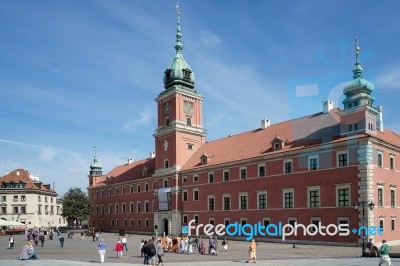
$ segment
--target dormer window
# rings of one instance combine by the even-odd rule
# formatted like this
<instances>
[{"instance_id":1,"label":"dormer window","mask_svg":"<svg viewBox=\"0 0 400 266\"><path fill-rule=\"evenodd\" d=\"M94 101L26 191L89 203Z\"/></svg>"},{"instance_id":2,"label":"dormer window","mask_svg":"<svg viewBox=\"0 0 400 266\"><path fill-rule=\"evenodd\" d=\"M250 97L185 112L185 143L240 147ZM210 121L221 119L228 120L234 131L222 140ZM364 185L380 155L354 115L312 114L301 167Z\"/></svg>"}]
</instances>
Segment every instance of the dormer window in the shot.
<instances>
[{"instance_id":1,"label":"dormer window","mask_svg":"<svg viewBox=\"0 0 400 266\"><path fill-rule=\"evenodd\" d=\"M286 141L278 136L277 134L276 136L271 142L273 151L274 150L281 150L283 146Z\"/></svg>"},{"instance_id":2,"label":"dormer window","mask_svg":"<svg viewBox=\"0 0 400 266\"><path fill-rule=\"evenodd\" d=\"M185 70L181 70L183 71L183 75L184 79L189 79L190 81L190 77L191 71L188 69L183 69Z\"/></svg>"},{"instance_id":3,"label":"dormer window","mask_svg":"<svg viewBox=\"0 0 400 266\"><path fill-rule=\"evenodd\" d=\"M171 70L169 69L165 71L166 78L169 79L171 78Z\"/></svg>"},{"instance_id":4,"label":"dormer window","mask_svg":"<svg viewBox=\"0 0 400 266\"><path fill-rule=\"evenodd\" d=\"M148 170L145 166L142 170L142 176L144 176L148 175Z\"/></svg>"},{"instance_id":5,"label":"dormer window","mask_svg":"<svg viewBox=\"0 0 400 266\"><path fill-rule=\"evenodd\" d=\"M200 159L201 160L201 164L204 165L208 163L208 157L204 152Z\"/></svg>"},{"instance_id":6,"label":"dormer window","mask_svg":"<svg viewBox=\"0 0 400 266\"><path fill-rule=\"evenodd\" d=\"M281 148L281 144L277 142L275 143L274 144L274 150L280 150Z\"/></svg>"}]
</instances>

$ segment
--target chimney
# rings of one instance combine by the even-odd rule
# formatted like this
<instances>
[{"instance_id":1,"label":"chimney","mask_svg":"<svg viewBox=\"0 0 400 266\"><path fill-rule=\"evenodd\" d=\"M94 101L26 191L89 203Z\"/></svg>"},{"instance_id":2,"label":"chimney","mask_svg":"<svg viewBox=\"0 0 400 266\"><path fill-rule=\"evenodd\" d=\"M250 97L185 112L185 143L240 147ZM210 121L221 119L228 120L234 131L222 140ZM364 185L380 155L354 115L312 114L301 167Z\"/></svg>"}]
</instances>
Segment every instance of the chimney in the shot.
<instances>
[{"instance_id":1,"label":"chimney","mask_svg":"<svg viewBox=\"0 0 400 266\"><path fill-rule=\"evenodd\" d=\"M383 108L380 104L378 107L378 109L379 111L377 125L377 129L381 132L383 132L384 131L383 126Z\"/></svg>"},{"instance_id":2,"label":"chimney","mask_svg":"<svg viewBox=\"0 0 400 266\"><path fill-rule=\"evenodd\" d=\"M265 118L261 120L261 128L264 129L268 127L269 125L270 127L270 120L269 119L265 119Z\"/></svg>"},{"instance_id":3,"label":"chimney","mask_svg":"<svg viewBox=\"0 0 400 266\"><path fill-rule=\"evenodd\" d=\"M132 163L133 161L133 159L132 158L128 158L128 164L127 162L128 165Z\"/></svg>"},{"instance_id":4,"label":"chimney","mask_svg":"<svg viewBox=\"0 0 400 266\"><path fill-rule=\"evenodd\" d=\"M327 100L328 101L324 101L323 104L323 113L327 113L331 110L333 109L333 101Z\"/></svg>"}]
</instances>

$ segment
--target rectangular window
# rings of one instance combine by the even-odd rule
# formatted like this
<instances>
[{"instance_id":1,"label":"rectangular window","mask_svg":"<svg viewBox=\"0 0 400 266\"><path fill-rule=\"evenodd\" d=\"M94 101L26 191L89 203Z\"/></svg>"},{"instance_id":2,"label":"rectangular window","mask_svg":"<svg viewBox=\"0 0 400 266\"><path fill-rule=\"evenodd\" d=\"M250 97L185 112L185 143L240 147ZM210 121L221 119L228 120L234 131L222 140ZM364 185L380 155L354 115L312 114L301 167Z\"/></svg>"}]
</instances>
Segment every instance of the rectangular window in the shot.
<instances>
[{"instance_id":1,"label":"rectangular window","mask_svg":"<svg viewBox=\"0 0 400 266\"><path fill-rule=\"evenodd\" d=\"M246 168L241 168L240 171L240 179L246 179L247 175L247 171Z\"/></svg>"},{"instance_id":2,"label":"rectangular window","mask_svg":"<svg viewBox=\"0 0 400 266\"><path fill-rule=\"evenodd\" d=\"M267 207L267 196L266 192L258 192L258 209L266 209Z\"/></svg>"},{"instance_id":3,"label":"rectangular window","mask_svg":"<svg viewBox=\"0 0 400 266\"><path fill-rule=\"evenodd\" d=\"M122 213L126 213L126 205L124 202L122 205Z\"/></svg>"},{"instance_id":4,"label":"rectangular window","mask_svg":"<svg viewBox=\"0 0 400 266\"><path fill-rule=\"evenodd\" d=\"M6 201L6 196L2 195L1 197L1 201L4 202Z\"/></svg>"},{"instance_id":5,"label":"rectangular window","mask_svg":"<svg viewBox=\"0 0 400 266\"><path fill-rule=\"evenodd\" d=\"M193 178L193 182L197 182L198 180L198 175L194 175Z\"/></svg>"},{"instance_id":6,"label":"rectangular window","mask_svg":"<svg viewBox=\"0 0 400 266\"><path fill-rule=\"evenodd\" d=\"M384 222L383 217L381 220L380 218L379 225L383 232L384 230Z\"/></svg>"},{"instance_id":7,"label":"rectangular window","mask_svg":"<svg viewBox=\"0 0 400 266\"><path fill-rule=\"evenodd\" d=\"M183 224L187 224L188 222L188 216L187 215L183 215Z\"/></svg>"},{"instance_id":8,"label":"rectangular window","mask_svg":"<svg viewBox=\"0 0 400 266\"><path fill-rule=\"evenodd\" d=\"M215 209L215 200L214 196L208 196L208 210L210 211L214 211Z\"/></svg>"},{"instance_id":9,"label":"rectangular window","mask_svg":"<svg viewBox=\"0 0 400 266\"><path fill-rule=\"evenodd\" d=\"M137 212L141 212L141 202L137 202Z\"/></svg>"},{"instance_id":10,"label":"rectangular window","mask_svg":"<svg viewBox=\"0 0 400 266\"><path fill-rule=\"evenodd\" d=\"M149 202L147 201L145 201L145 212L149 212Z\"/></svg>"},{"instance_id":11,"label":"rectangular window","mask_svg":"<svg viewBox=\"0 0 400 266\"><path fill-rule=\"evenodd\" d=\"M193 192L193 199L194 201L198 201L199 199L199 190L198 189L194 189Z\"/></svg>"},{"instance_id":12,"label":"rectangular window","mask_svg":"<svg viewBox=\"0 0 400 266\"><path fill-rule=\"evenodd\" d=\"M130 193L134 193L134 186L132 185L130 185Z\"/></svg>"},{"instance_id":13,"label":"rectangular window","mask_svg":"<svg viewBox=\"0 0 400 266\"><path fill-rule=\"evenodd\" d=\"M396 207L396 192L394 188L392 188L390 193L392 194L390 196L391 200L391 207Z\"/></svg>"},{"instance_id":14,"label":"rectangular window","mask_svg":"<svg viewBox=\"0 0 400 266\"><path fill-rule=\"evenodd\" d=\"M214 183L214 174L213 173L209 173L208 176L208 182L210 183Z\"/></svg>"},{"instance_id":15,"label":"rectangular window","mask_svg":"<svg viewBox=\"0 0 400 266\"><path fill-rule=\"evenodd\" d=\"M149 191L149 184L147 182L145 185L145 191Z\"/></svg>"},{"instance_id":16,"label":"rectangular window","mask_svg":"<svg viewBox=\"0 0 400 266\"><path fill-rule=\"evenodd\" d=\"M319 188L315 188L311 187L313 188L308 188L308 192L309 206L311 208L320 207L320 192Z\"/></svg>"},{"instance_id":17,"label":"rectangular window","mask_svg":"<svg viewBox=\"0 0 400 266\"><path fill-rule=\"evenodd\" d=\"M346 153L339 153L337 156L338 163L338 167L344 167L348 165L348 154Z\"/></svg>"},{"instance_id":18,"label":"rectangular window","mask_svg":"<svg viewBox=\"0 0 400 266\"><path fill-rule=\"evenodd\" d=\"M164 168L169 168L169 161L168 160L164 160Z\"/></svg>"},{"instance_id":19,"label":"rectangular window","mask_svg":"<svg viewBox=\"0 0 400 266\"><path fill-rule=\"evenodd\" d=\"M183 191L183 196L182 194L183 200L184 201L186 201L184 202L188 201L188 192L187 191Z\"/></svg>"},{"instance_id":20,"label":"rectangular window","mask_svg":"<svg viewBox=\"0 0 400 266\"><path fill-rule=\"evenodd\" d=\"M394 168L394 157L392 154L390 157L390 170L394 170L395 166Z\"/></svg>"},{"instance_id":21,"label":"rectangular window","mask_svg":"<svg viewBox=\"0 0 400 266\"><path fill-rule=\"evenodd\" d=\"M285 161L284 164L284 173L287 174L292 173L292 162L291 160L289 161Z\"/></svg>"},{"instance_id":22,"label":"rectangular window","mask_svg":"<svg viewBox=\"0 0 400 266\"><path fill-rule=\"evenodd\" d=\"M284 190L284 208L294 208L294 191L292 190Z\"/></svg>"},{"instance_id":23,"label":"rectangular window","mask_svg":"<svg viewBox=\"0 0 400 266\"><path fill-rule=\"evenodd\" d=\"M149 220L147 219L145 219L145 226L149 226Z\"/></svg>"},{"instance_id":24,"label":"rectangular window","mask_svg":"<svg viewBox=\"0 0 400 266\"><path fill-rule=\"evenodd\" d=\"M199 222L199 215L194 215L194 219L196 224L200 223Z\"/></svg>"},{"instance_id":25,"label":"rectangular window","mask_svg":"<svg viewBox=\"0 0 400 266\"><path fill-rule=\"evenodd\" d=\"M14 195L13 200L14 202L18 201L18 196L16 195Z\"/></svg>"},{"instance_id":26,"label":"rectangular window","mask_svg":"<svg viewBox=\"0 0 400 266\"><path fill-rule=\"evenodd\" d=\"M115 205L115 213L118 214L119 212L119 206L117 202Z\"/></svg>"},{"instance_id":27,"label":"rectangular window","mask_svg":"<svg viewBox=\"0 0 400 266\"><path fill-rule=\"evenodd\" d=\"M118 188L115 188L115 195L118 195Z\"/></svg>"},{"instance_id":28,"label":"rectangular window","mask_svg":"<svg viewBox=\"0 0 400 266\"><path fill-rule=\"evenodd\" d=\"M19 212L19 208L15 206L13 208L13 214L18 214Z\"/></svg>"},{"instance_id":29,"label":"rectangular window","mask_svg":"<svg viewBox=\"0 0 400 266\"><path fill-rule=\"evenodd\" d=\"M230 223L230 219L229 218L225 218L224 220L224 224L226 228Z\"/></svg>"},{"instance_id":30,"label":"rectangular window","mask_svg":"<svg viewBox=\"0 0 400 266\"><path fill-rule=\"evenodd\" d=\"M7 209L4 205L2 208L2 214L7 214Z\"/></svg>"},{"instance_id":31,"label":"rectangular window","mask_svg":"<svg viewBox=\"0 0 400 266\"><path fill-rule=\"evenodd\" d=\"M383 156L382 152L378 152L377 157L377 161L378 167L383 167Z\"/></svg>"},{"instance_id":32,"label":"rectangular window","mask_svg":"<svg viewBox=\"0 0 400 266\"><path fill-rule=\"evenodd\" d=\"M378 188L378 207L382 207L383 205L383 188Z\"/></svg>"},{"instance_id":33,"label":"rectangular window","mask_svg":"<svg viewBox=\"0 0 400 266\"><path fill-rule=\"evenodd\" d=\"M267 227L270 223L270 219L268 218L264 218L263 221L263 226Z\"/></svg>"},{"instance_id":34,"label":"rectangular window","mask_svg":"<svg viewBox=\"0 0 400 266\"><path fill-rule=\"evenodd\" d=\"M309 158L309 170L317 170L318 168L318 158L317 156L313 156Z\"/></svg>"},{"instance_id":35,"label":"rectangular window","mask_svg":"<svg viewBox=\"0 0 400 266\"><path fill-rule=\"evenodd\" d=\"M21 214L26 214L26 207L25 206L21 206L21 210L20 208Z\"/></svg>"},{"instance_id":36,"label":"rectangular window","mask_svg":"<svg viewBox=\"0 0 400 266\"><path fill-rule=\"evenodd\" d=\"M350 206L350 188L348 187L341 187L337 188L337 203L339 207L345 207Z\"/></svg>"},{"instance_id":37,"label":"rectangular window","mask_svg":"<svg viewBox=\"0 0 400 266\"><path fill-rule=\"evenodd\" d=\"M137 185L137 192L141 192L141 186L140 185L141 184Z\"/></svg>"},{"instance_id":38,"label":"rectangular window","mask_svg":"<svg viewBox=\"0 0 400 266\"><path fill-rule=\"evenodd\" d=\"M230 196L223 196L223 205L224 203L223 208L223 210L229 210L231 209L230 204Z\"/></svg>"},{"instance_id":39,"label":"rectangular window","mask_svg":"<svg viewBox=\"0 0 400 266\"><path fill-rule=\"evenodd\" d=\"M264 177L266 174L266 168L264 164L258 166L259 177Z\"/></svg>"},{"instance_id":40,"label":"rectangular window","mask_svg":"<svg viewBox=\"0 0 400 266\"><path fill-rule=\"evenodd\" d=\"M223 178L224 182L225 182L229 181L229 170L224 170L223 174Z\"/></svg>"},{"instance_id":41,"label":"rectangular window","mask_svg":"<svg viewBox=\"0 0 400 266\"><path fill-rule=\"evenodd\" d=\"M108 213L111 214L112 212L112 204L109 204L108 208L109 206L108 210Z\"/></svg>"},{"instance_id":42,"label":"rectangular window","mask_svg":"<svg viewBox=\"0 0 400 266\"><path fill-rule=\"evenodd\" d=\"M133 213L134 211L134 202L130 202L130 212Z\"/></svg>"},{"instance_id":43,"label":"rectangular window","mask_svg":"<svg viewBox=\"0 0 400 266\"><path fill-rule=\"evenodd\" d=\"M397 219L393 218L391 220L391 230L394 231L396 230L396 220Z\"/></svg>"},{"instance_id":44,"label":"rectangular window","mask_svg":"<svg viewBox=\"0 0 400 266\"><path fill-rule=\"evenodd\" d=\"M243 210L247 209L247 195L242 194L242 195L239 196L240 202L240 209Z\"/></svg>"}]
</instances>

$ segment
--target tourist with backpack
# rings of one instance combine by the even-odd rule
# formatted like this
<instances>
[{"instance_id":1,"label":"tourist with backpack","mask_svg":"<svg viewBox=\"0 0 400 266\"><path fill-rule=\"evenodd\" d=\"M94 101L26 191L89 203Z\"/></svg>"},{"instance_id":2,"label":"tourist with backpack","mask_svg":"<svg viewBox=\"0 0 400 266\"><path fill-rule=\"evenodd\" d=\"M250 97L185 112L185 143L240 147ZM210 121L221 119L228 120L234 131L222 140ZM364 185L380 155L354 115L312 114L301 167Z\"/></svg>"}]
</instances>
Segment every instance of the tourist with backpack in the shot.
<instances>
[{"instance_id":1,"label":"tourist with backpack","mask_svg":"<svg viewBox=\"0 0 400 266\"><path fill-rule=\"evenodd\" d=\"M146 252L148 257L148 261L149 265L156 265L155 262L155 258L157 253L156 250L153 240L149 240L149 241L146 247Z\"/></svg>"}]
</instances>

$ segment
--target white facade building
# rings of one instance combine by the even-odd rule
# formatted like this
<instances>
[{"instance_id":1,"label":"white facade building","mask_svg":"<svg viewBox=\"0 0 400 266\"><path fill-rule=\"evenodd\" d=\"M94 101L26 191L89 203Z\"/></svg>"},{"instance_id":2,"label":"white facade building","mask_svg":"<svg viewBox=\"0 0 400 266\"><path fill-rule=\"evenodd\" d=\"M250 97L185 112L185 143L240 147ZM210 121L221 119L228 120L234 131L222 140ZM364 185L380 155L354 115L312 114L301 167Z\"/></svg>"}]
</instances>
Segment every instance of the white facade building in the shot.
<instances>
[{"instance_id":1,"label":"white facade building","mask_svg":"<svg viewBox=\"0 0 400 266\"><path fill-rule=\"evenodd\" d=\"M0 178L0 219L4 219L10 221L16 221L25 224L29 228L43 228L63 226L67 225L66 219L61 216L62 210L62 202L55 190L51 188L49 184L45 184L39 181L39 178L29 174L25 169L17 169Z\"/></svg>"}]
</instances>

